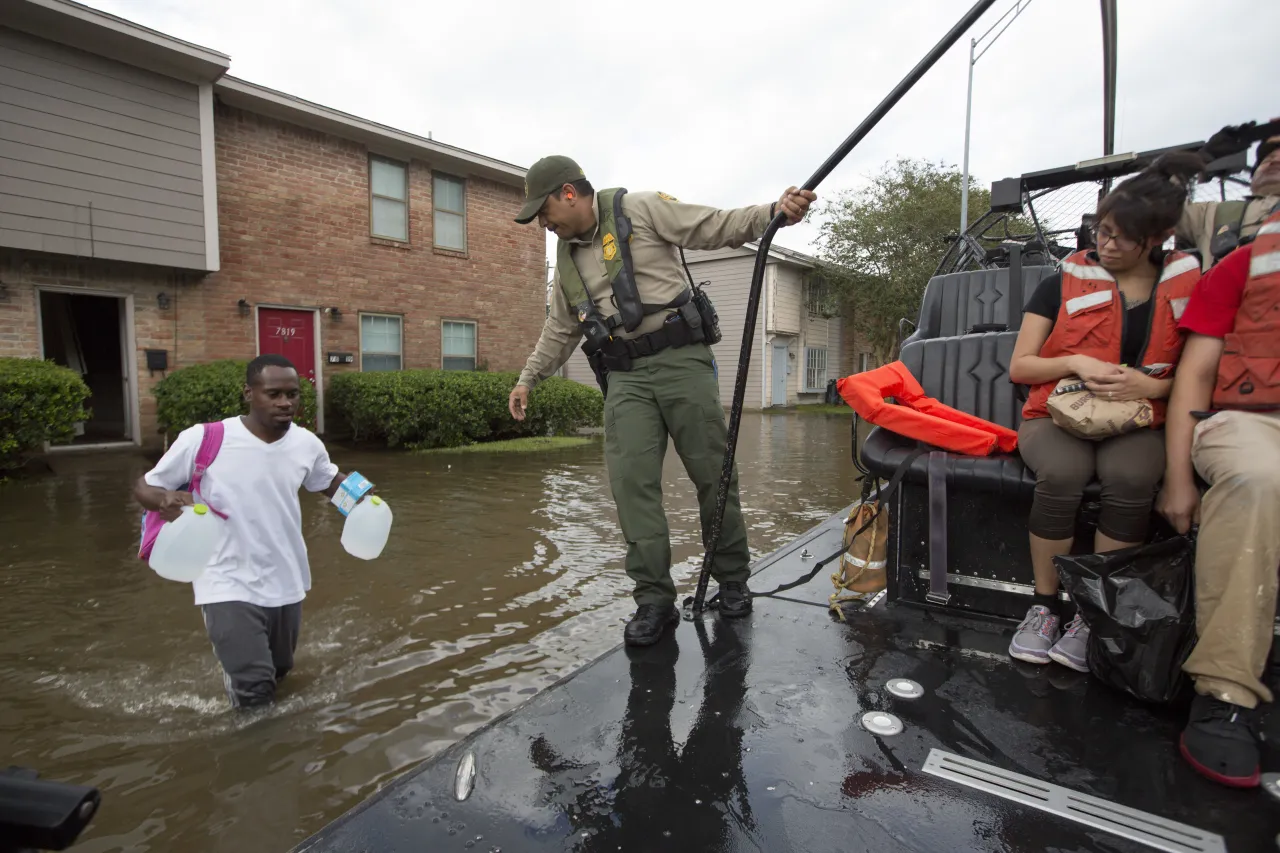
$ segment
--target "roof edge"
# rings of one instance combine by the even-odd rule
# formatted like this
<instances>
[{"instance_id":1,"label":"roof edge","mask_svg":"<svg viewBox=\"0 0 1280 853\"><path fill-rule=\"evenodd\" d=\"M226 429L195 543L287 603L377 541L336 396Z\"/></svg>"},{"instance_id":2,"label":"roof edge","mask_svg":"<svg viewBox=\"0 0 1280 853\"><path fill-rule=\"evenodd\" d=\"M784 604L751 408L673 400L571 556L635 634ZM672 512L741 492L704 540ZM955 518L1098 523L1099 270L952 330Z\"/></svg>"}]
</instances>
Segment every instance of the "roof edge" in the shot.
<instances>
[{"instance_id":1,"label":"roof edge","mask_svg":"<svg viewBox=\"0 0 1280 853\"><path fill-rule=\"evenodd\" d=\"M199 83L212 81L221 77L231 65L227 54L180 39L71 0L0 0L0 19L6 26L52 41L65 44L118 61Z\"/></svg>"},{"instance_id":2,"label":"roof edge","mask_svg":"<svg viewBox=\"0 0 1280 853\"><path fill-rule=\"evenodd\" d=\"M321 105L284 92L227 75L215 83L215 91L227 104L349 139L366 143L375 151L389 155L416 156L455 163L471 173L522 189L527 169L470 151L442 143Z\"/></svg>"}]
</instances>

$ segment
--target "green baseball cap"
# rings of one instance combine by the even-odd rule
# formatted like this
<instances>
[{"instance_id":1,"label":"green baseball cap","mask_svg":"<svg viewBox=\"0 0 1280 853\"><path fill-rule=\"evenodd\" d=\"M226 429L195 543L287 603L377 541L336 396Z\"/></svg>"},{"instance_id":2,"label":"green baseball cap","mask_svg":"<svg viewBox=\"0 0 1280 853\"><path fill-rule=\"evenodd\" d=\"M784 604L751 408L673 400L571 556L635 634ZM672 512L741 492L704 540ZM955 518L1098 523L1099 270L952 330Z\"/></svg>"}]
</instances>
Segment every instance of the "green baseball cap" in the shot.
<instances>
[{"instance_id":1,"label":"green baseball cap","mask_svg":"<svg viewBox=\"0 0 1280 853\"><path fill-rule=\"evenodd\" d=\"M526 225L535 218L548 196L559 191L564 184L583 179L585 174L581 167L569 157L558 155L541 158L527 172L525 183L526 200L515 222Z\"/></svg>"}]
</instances>

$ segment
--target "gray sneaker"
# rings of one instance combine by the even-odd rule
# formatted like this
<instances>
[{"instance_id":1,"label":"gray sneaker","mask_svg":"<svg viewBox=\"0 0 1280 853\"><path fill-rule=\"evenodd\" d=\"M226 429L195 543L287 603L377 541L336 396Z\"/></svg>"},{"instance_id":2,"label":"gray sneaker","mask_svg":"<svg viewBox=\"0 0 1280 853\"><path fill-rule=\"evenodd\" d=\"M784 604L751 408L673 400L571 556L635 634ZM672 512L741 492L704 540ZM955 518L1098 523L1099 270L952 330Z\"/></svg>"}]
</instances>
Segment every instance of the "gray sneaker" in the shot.
<instances>
[{"instance_id":1,"label":"gray sneaker","mask_svg":"<svg viewBox=\"0 0 1280 853\"><path fill-rule=\"evenodd\" d=\"M1048 664L1050 660L1050 650L1060 638L1059 617L1041 605L1033 605L1016 631L1009 648L1009 653L1013 658L1035 664Z\"/></svg>"},{"instance_id":2,"label":"gray sneaker","mask_svg":"<svg viewBox=\"0 0 1280 853\"><path fill-rule=\"evenodd\" d=\"M1087 662L1087 645L1090 631L1078 612L1058 641L1048 652L1048 657L1054 661L1079 672L1088 673L1089 669Z\"/></svg>"}]
</instances>

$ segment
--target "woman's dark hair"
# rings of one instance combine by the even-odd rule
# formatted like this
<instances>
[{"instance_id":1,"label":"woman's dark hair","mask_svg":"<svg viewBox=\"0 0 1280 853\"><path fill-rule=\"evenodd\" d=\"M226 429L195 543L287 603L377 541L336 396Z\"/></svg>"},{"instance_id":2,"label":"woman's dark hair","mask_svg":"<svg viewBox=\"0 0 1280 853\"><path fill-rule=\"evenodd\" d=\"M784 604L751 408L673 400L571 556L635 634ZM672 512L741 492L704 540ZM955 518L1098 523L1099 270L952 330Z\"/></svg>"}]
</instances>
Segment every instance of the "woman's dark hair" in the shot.
<instances>
[{"instance_id":1,"label":"woman's dark hair","mask_svg":"<svg viewBox=\"0 0 1280 853\"><path fill-rule=\"evenodd\" d=\"M1140 242L1163 234L1175 226L1181 217L1193 185L1193 178L1204 169L1204 161L1199 155L1191 152L1174 152L1163 155L1136 175L1115 187L1099 204L1096 214L1098 223L1110 215L1118 230L1127 238Z\"/></svg>"}]
</instances>

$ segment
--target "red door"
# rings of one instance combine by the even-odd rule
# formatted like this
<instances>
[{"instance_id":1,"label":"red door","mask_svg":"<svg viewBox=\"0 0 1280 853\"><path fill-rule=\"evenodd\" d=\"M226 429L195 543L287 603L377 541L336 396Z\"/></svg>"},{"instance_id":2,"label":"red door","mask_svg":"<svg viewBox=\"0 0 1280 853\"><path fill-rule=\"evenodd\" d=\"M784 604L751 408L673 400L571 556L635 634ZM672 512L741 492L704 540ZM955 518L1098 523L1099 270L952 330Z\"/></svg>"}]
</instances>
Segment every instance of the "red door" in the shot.
<instances>
[{"instance_id":1,"label":"red door","mask_svg":"<svg viewBox=\"0 0 1280 853\"><path fill-rule=\"evenodd\" d=\"M296 367L300 376L308 379L314 384L316 380L314 312L309 311L269 308L258 308L259 337L259 354L280 354L289 359Z\"/></svg>"}]
</instances>

